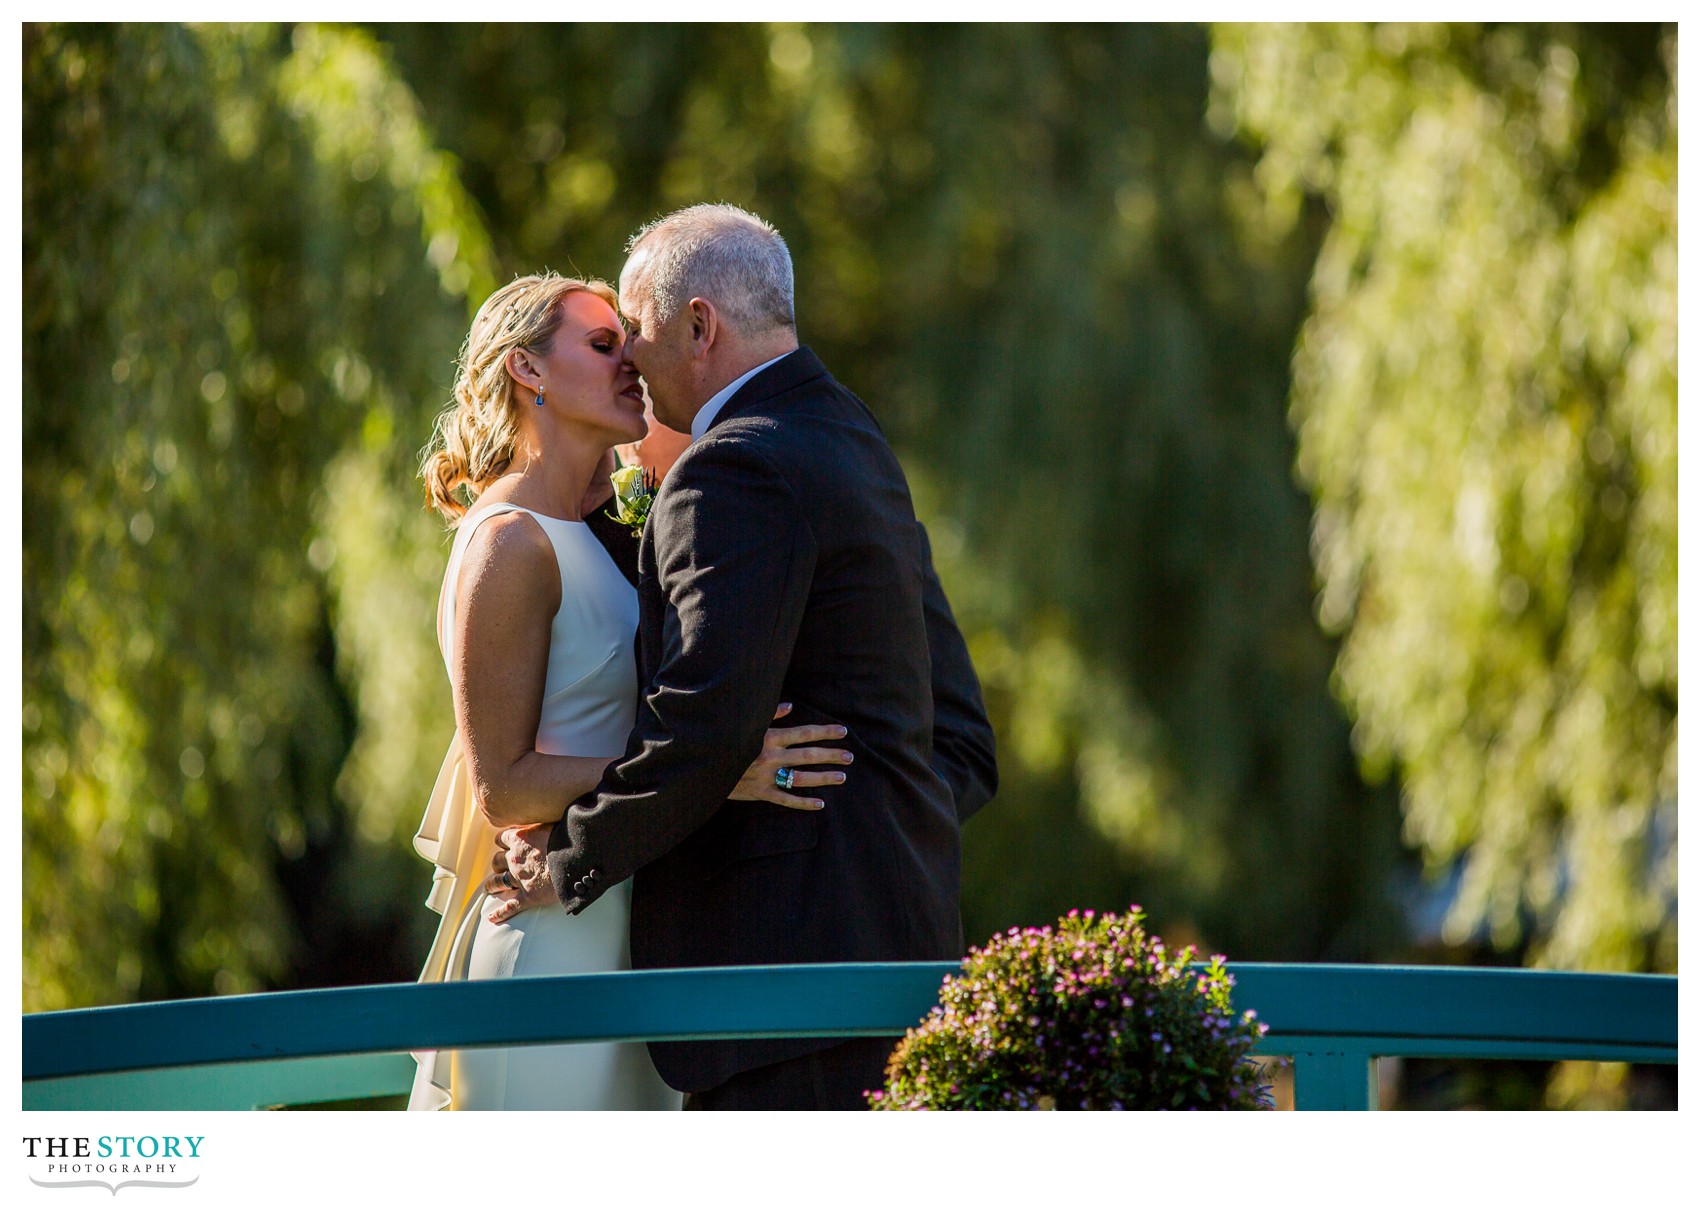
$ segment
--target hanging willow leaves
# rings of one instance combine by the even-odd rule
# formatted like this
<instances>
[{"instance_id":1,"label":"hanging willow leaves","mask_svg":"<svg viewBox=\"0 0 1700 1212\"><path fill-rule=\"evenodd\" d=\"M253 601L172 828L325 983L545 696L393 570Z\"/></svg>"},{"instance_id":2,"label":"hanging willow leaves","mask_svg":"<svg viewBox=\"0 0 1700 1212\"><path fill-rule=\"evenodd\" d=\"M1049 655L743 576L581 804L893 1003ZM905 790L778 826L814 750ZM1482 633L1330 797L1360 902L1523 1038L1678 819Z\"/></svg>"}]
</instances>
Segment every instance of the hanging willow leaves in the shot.
<instances>
[{"instance_id":1,"label":"hanging willow leaves","mask_svg":"<svg viewBox=\"0 0 1700 1212\"><path fill-rule=\"evenodd\" d=\"M1207 131L1207 32L1172 26L927 27L810 25L667 27L382 26L379 30L486 214L501 257L517 271L545 265L616 275L627 235L661 211L710 197L747 205L778 225L794 252L801 336L877 410L921 493L988 695L1002 747L1001 795L965 836L965 916L971 933L1054 917L1075 904L1141 904L1236 955L1263 958L1370 958L1402 932L1386 894L1398 836L1392 796L1363 787L1328 679L1336 652L1312 619L1308 500L1294 484L1284 400L1317 230L1274 231L1257 203L1252 157Z\"/></svg>"},{"instance_id":2,"label":"hanging willow leaves","mask_svg":"<svg viewBox=\"0 0 1700 1212\"><path fill-rule=\"evenodd\" d=\"M964 913L971 936L1089 904L1145 903L1170 937L1191 935L1246 959L1394 958L1403 930L1390 898L1402 787L1409 835L1436 865L1468 864L1455 932L1483 921L1506 947L1531 934L1549 961L1625 967L1674 963L1675 514L1673 41L1624 30L749 25L184 27L26 26L24 42L24 642L25 998L30 1009L291 983L408 978L431 923L408 839L452 726L432 621L446 535L422 508L413 463L447 391L469 311L498 280L542 267L614 276L627 235L664 209L712 197L745 204L776 222L793 247L803 336L876 409L905 462L986 690L1001 746L1002 791L965 835Z\"/></svg>"},{"instance_id":3,"label":"hanging willow leaves","mask_svg":"<svg viewBox=\"0 0 1700 1212\"><path fill-rule=\"evenodd\" d=\"M1502 948L1530 938L1538 961L1568 967L1674 970L1676 927L1676 32L1667 27L1410 26L1221 27L1214 36L1219 125L1237 125L1263 149L1258 176L1274 211L1291 211L1306 190L1326 198L1333 219L1312 278L1313 307L1297 349L1292 407L1303 474L1315 493L1322 622L1346 635L1338 670L1366 767L1402 774L1407 834L1437 866L1461 861L1464 879L1448 927L1457 938L1482 925Z\"/></svg>"},{"instance_id":4,"label":"hanging willow leaves","mask_svg":"<svg viewBox=\"0 0 1700 1212\"><path fill-rule=\"evenodd\" d=\"M337 673L331 627L327 519L365 506L355 485L326 475L385 428L411 429L445 397L450 358L467 312L463 292L491 281L476 238L480 227L446 164L380 90L388 69L361 34L302 31L295 40L273 28L196 29L153 26L27 27L24 50L24 464L25 1006L30 1009L259 987L302 970L335 971L338 872L361 871L347 806L334 792L354 721ZM379 895L361 901L365 921L394 924L398 914ZM404 798L419 804L433 769L416 775Z\"/></svg>"}]
</instances>

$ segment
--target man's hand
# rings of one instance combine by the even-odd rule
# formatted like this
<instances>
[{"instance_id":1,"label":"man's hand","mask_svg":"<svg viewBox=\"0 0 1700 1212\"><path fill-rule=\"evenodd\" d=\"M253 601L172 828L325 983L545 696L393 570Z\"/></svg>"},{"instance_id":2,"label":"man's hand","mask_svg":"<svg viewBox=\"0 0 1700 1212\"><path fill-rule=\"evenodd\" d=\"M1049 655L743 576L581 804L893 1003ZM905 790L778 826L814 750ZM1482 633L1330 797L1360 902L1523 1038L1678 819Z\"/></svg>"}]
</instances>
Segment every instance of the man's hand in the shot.
<instances>
[{"instance_id":1,"label":"man's hand","mask_svg":"<svg viewBox=\"0 0 1700 1212\"><path fill-rule=\"evenodd\" d=\"M483 890L497 903L487 919L493 923L503 922L529 908L559 904L546 870L545 851L552 826L548 824L506 828L499 836L500 848L492 858L493 874L484 881Z\"/></svg>"}]
</instances>

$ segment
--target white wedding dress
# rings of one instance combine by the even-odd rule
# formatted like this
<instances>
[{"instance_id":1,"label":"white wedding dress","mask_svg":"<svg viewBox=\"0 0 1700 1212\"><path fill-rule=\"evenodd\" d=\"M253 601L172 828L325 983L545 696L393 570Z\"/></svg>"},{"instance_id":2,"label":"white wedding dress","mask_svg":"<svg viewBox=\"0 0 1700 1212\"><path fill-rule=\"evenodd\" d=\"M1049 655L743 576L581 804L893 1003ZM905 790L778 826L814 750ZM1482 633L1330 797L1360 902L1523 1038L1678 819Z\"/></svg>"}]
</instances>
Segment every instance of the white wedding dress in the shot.
<instances>
[{"instance_id":1,"label":"white wedding dress","mask_svg":"<svg viewBox=\"0 0 1700 1212\"><path fill-rule=\"evenodd\" d=\"M460 523L447 565L439 607L439 643L447 663L452 652L456 583L465 547L478 526L491 517L520 511L533 518L554 547L561 574L561 604L553 623L536 749L551 754L610 758L622 754L635 716L638 688L633 646L638 623L637 595L586 524L542 515L504 501L469 513ZM458 735L449 752L415 846L438 866L430 903L445 919L421 980L474 979L628 970L630 880L610 889L581 913L571 917L557 905L529 909L500 924L491 924L478 885L489 872L495 833L473 806ZM409 1109L609 1109L678 1110L682 1096L662 1083L642 1043L594 1043L422 1053Z\"/></svg>"}]
</instances>

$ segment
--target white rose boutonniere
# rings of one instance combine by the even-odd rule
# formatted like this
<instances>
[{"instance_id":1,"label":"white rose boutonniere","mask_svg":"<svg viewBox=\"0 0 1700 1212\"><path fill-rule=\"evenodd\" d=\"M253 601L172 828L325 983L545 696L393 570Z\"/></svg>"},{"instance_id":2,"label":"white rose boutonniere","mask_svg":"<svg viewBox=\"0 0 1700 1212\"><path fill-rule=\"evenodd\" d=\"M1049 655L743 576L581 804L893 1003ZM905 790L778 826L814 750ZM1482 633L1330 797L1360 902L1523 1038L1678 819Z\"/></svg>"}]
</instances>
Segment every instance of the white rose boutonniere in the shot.
<instances>
[{"instance_id":1,"label":"white rose boutonniere","mask_svg":"<svg viewBox=\"0 0 1700 1212\"><path fill-rule=\"evenodd\" d=\"M612 515L617 521L630 527L635 534L641 535L657 490L657 482L653 472L636 464L619 467L611 476L615 494Z\"/></svg>"}]
</instances>

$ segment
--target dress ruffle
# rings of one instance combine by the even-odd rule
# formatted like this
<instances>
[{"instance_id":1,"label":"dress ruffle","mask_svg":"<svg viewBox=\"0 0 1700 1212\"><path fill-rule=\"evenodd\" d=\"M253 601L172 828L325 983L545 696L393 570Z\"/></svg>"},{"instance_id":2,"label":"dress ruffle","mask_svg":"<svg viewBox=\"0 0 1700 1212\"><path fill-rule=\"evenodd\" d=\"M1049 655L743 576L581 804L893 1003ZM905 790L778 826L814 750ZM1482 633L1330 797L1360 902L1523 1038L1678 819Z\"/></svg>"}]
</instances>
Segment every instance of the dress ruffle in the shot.
<instances>
[{"instance_id":1,"label":"dress ruffle","mask_svg":"<svg viewBox=\"0 0 1700 1212\"><path fill-rule=\"evenodd\" d=\"M415 850L434 865L433 883L425 904L443 917L418 980L423 981L465 980L483 898L481 885L490 872L498 833L476 808L460 736L457 732L447 751L414 843ZM442 1110L452 1107L452 1051L422 1051L413 1053L418 1065L408 1110Z\"/></svg>"}]
</instances>

